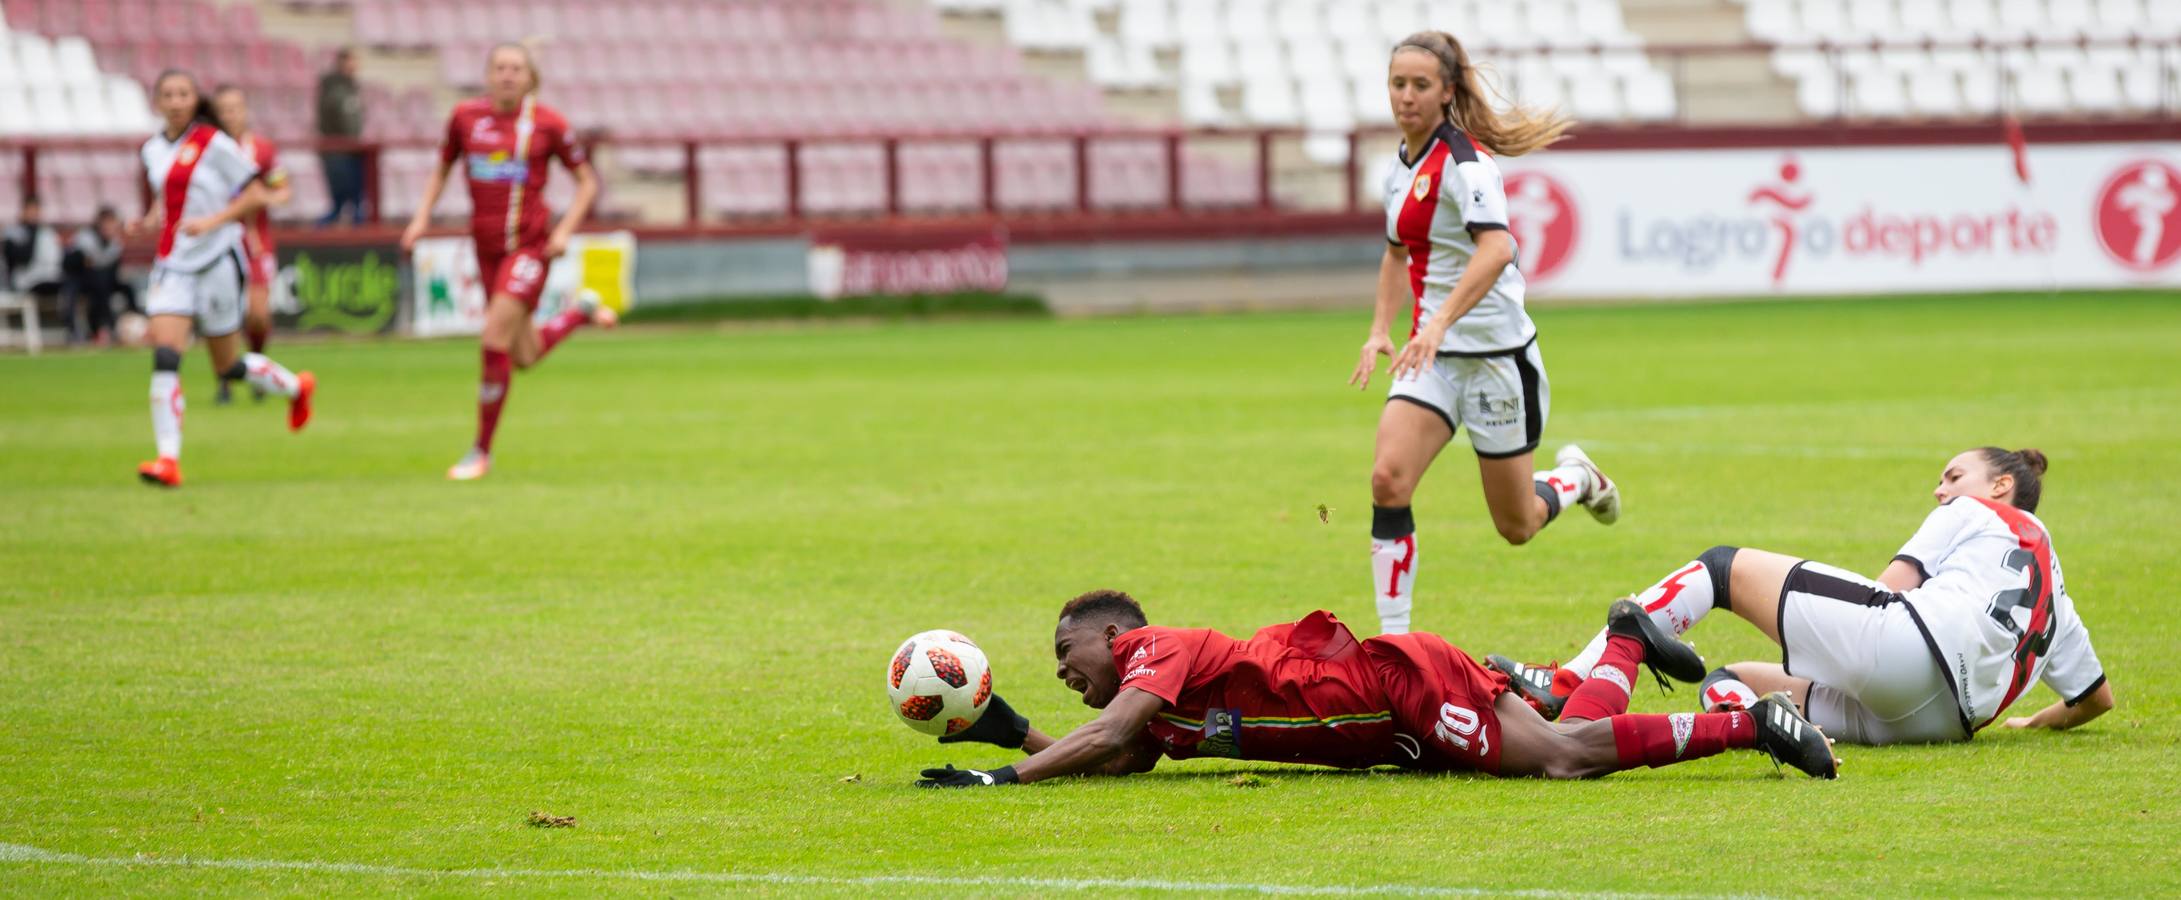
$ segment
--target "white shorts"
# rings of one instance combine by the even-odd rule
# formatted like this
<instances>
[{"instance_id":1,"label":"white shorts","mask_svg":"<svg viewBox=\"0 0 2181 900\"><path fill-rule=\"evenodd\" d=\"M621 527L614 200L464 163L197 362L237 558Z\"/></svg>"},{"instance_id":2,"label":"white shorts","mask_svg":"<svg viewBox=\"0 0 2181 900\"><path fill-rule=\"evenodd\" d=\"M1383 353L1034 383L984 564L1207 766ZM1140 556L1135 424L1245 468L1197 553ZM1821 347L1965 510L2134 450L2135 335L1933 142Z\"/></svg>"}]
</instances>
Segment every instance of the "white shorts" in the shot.
<instances>
[{"instance_id":1,"label":"white shorts","mask_svg":"<svg viewBox=\"0 0 2181 900\"><path fill-rule=\"evenodd\" d=\"M1388 400L1414 403L1438 414L1453 432L1467 426L1476 455L1485 458L1509 458L1532 452L1538 447L1549 410L1549 384L1535 339L1521 348L1496 354L1473 356L1440 354L1430 369L1392 383Z\"/></svg>"},{"instance_id":2,"label":"white shorts","mask_svg":"<svg viewBox=\"0 0 2181 900\"><path fill-rule=\"evenodd\" d=\"M1967 740L1957 701L1914 615L1901 596L1867 578L1821 563L1802 561L1792 569L1783 586L1779 610L1782 665L1789 674L1813 681L1805 708L1812 722L1840 741L1866 745Z\"/></svg>"},{"instance_id":3,"label":"white shorts","mask_svg":"<svg viewBox=\"0 0 2181 900\"><path fill-rule=\"evenodd\" d=\"M154 266L145 300L146 313L153 316L170 315L193 316L196 320L199 333L207 337L218 337L233 333L241 328L243 318L245 266L239 251L224 254L204 270L193 272L171 269L160 263Z\"/></svg>"}]
</instances>

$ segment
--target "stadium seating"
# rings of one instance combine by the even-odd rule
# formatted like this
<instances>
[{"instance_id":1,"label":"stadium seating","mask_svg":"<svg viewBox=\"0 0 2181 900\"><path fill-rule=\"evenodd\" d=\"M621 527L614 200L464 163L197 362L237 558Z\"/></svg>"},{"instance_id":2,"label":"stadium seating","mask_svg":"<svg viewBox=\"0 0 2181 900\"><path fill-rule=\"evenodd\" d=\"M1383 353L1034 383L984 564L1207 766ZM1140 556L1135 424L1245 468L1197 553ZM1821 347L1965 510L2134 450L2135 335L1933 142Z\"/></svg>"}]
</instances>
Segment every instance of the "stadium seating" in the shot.
<instances>
[{"instance_id":1,"label":"stadium seating","mask_svg":"<svg viewBox=\"0 0 2181 900\"><path fill-rule=\"evenodd\" d=\"M1418 3L1411 0L937 0L942 9L1000 14L1012 42L1027 49L1081 51L1093 81L1112 90L1171 86L1177 93L1185 122L1203 126L1247 125L1303 128L1320 136L1308 143L1314 158L1331 163L1345 157L1347 131L1386 123L1385 70L1390 46L1410 33L1426 29L1451 30L1496 78L1495 85L1513 101L1559 107L1590 121L1659 121L1674 118L1677 106L1673 82L1643 53L1641 40L1626 28L1618 0L1503 0ZM1162 52L1178 59L1171 72L1159 65Z\"/></svg>"},{"instance_id":2,"label":"stadium seating","mask_svg":"<svg viewBox=\"0 0 2181 900\"><path fill-rule=\"evenodd\" d=\"M1979 117L2010 109L2029 116L2139 115L2167 108L2181 93L2181 50L2157 42L2181 39L2181 4L2170 0L1738 0L1746 4L1746 23L1754 38L1781 45L1772 56L1773 70L1794 83L1801 111L1815 117L1844 116L1875 119Z\"/></svg>"}]
</instances>

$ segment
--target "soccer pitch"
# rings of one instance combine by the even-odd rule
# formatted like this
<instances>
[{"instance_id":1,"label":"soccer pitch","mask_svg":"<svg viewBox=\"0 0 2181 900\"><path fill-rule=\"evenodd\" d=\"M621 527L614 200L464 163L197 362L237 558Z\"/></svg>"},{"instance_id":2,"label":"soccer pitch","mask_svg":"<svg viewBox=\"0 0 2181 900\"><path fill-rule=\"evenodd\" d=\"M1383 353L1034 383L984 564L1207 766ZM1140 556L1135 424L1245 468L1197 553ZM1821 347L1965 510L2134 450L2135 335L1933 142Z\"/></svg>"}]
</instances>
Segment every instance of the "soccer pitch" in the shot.
<instances>
[{"instance_id":1,"label":"soccer pitch","mask_svg":"<svg viewBox=\"0 0 2181 900\"><path fill-rule=\"evenodd\" d=\"M1840 781L1812 781L1748 752L1577 784L1170 761L1150 775L949 793L909 786L921 766L1004 764L1011 751L935 744L893 720L881 683L890 651L912 631L954 627L986 648L999 692L1043 729L1059 733L1091 716L1052 674L1051 630L1060 603L1090 587L1131 590L1158 624L1216 627L1238 636L1323 606L1369 633L1368 470L1384 371L1365 394L1343 387L1369 313L583 333L514 385L490 479L469 485L441 480L473 428L474 342L284 344L275 355L320 376L318 419L294 437L274 407L216 407L202 350L188 357L187 486L174 493L140 487L131 466L150 452L142 352L0 358L0 878L2 894L897 893L934 890L984 895L1418 892L1733 895L2026 893L2140 896L2181 891L2181 625L2172 620L2176 446L2181 446L2181 304L2171 295L2110 294L1537 310L1554 400L1545 449L1578 440L1624 485L1627 514L1611 529L1571 514L1522 548L1498 540L1462 437L1420 490L1417 626L1481 653L1564 659L1602 623L1605 606L1720 542L1806 555L1875 574L1919 524L1947 456L1982 443L2042 447L2053 459L2041 508L2120 707L2074 734L1988 731L1971 745L1843 750ZM1689 635L1713 663L1777 657L1756 630L1722 613ZM1646 682L1635 711L1691 710L1693 686L1666 697ZM530 827L532 810L577 818L577 828ZM2024 716L2054 699L2040 686L2012 707Z\"/></svg>"}]
</instances>

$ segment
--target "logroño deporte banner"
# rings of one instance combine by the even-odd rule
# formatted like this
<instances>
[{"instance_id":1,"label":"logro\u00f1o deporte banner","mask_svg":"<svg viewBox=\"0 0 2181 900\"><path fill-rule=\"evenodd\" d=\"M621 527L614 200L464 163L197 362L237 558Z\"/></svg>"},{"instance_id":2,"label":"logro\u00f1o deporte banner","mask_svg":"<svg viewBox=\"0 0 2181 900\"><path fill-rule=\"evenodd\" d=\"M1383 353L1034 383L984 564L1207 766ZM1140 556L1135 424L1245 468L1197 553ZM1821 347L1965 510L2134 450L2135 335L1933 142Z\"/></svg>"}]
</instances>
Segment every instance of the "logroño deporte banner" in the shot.
<instances>
[{"instance_id":1,"label":"logro\u00f1o deporte banner","mask_svg":"<svg viewBox=\"0 0 2181 900\"><path fill-rule=\"evenodd\" d=\"M411 255L409 332L422 337L481 333L487 297L470 237L443 237L418 240ZM575 235L563 255L553 260L536 314L541 322L571 303L577 291L586 287L596 292L604 304L625 313L634 302L633 281L636 262L636 239L631 232L619 232Z\"/></svg>"},{"instance_id":2,"label":"logro\u00f1o deporte banner","mask_svg":"<svg viewBox=\"0 0 2181 900\"><path fill-rule=\"evenodd\" d=\"M1656 297L2046 289L2181 285L2181 142L2030 145L2025 183L2006 144L1988 145L1641 151L1553 151L1502 161L1511 229L1534 297Z\"/></svg>"}]
</instances>

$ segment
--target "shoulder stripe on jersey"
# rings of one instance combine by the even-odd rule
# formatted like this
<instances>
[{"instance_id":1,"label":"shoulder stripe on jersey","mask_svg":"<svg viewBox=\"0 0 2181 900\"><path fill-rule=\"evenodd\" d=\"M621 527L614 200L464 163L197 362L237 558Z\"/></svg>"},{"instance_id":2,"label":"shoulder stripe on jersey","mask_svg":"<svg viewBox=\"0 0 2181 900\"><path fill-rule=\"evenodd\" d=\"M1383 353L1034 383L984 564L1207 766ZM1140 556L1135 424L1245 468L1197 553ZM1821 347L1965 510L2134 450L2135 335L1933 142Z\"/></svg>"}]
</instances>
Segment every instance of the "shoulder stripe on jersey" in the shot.
<instances>
[{"instance_id":1,"label":"shoulder stripe on jersey","mask_svg":"<svg viewBox=\"0 0 2181 900\"><path fill-rule=\"evenodd\" d=\"M1475 143L1465 134L1455 129L1449 124L1442 123L1436 135L1437 140L1447 146L1456 164L1466 162L1477 162L1480 157Z\"/></svg>"}]
</instances>

